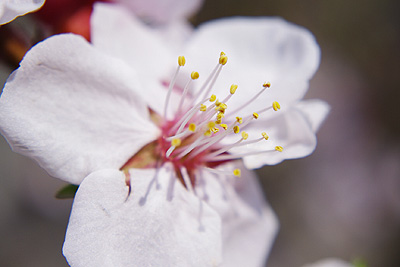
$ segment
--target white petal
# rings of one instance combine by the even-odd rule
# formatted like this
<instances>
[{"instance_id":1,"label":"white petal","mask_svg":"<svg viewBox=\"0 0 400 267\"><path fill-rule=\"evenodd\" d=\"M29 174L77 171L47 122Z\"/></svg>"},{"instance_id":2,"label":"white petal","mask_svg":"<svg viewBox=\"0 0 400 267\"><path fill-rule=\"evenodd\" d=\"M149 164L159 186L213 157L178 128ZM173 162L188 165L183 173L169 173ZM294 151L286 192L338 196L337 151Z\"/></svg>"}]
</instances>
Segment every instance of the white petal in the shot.
<instances>
[{"instance_id":1,"label":"white petal","mask_svg":"<svg viewBox=\"0 0 400 267\"><path fill-rule=\"evenodd\" d=\"M223 98L229 91L230 84L238 84L239 88L229 102L227 113L255 95L262 88L262 84L266 81L271 82L271 88L245 109L248 114L271 105L273 101L278 101L283 106L287 106L303 97L308 87L308 83L318 67L320 58L320 51L313 35L307 30L299 26L291 24L279 18L242 18L238 17L213 21L200 26L188 44L188 48L186 53L187 59L187 68L199 70L200 76L206 77L218 61L219 53L224 50L228 57L228 62L224 67L214 89L218 97Z\"/></svg>"},{"instance_id":2,"label":"white petal","mask_svg":"<svg viewBox=\"0 0 400 267\"><path fill-rule=\"evenodd\" d=\"M305 100L298 103L297 103L295 107L302 112L307 119L310 125L311 129L315 132L317 132L322 123L326 118L327 117L330 110L330 106L325 102L320 100L314 99L312 100Z\"/></svg>"},{"instance_id":3,"label":"white petal","mask_svg":"<svg viewBox=\"0 0 400 267\"><path fill-rule=\"evenodd\" d=\"M118 5L111 4L97 3L94 7L94 11L91 19L92 33L91 39L95 47L107 53L124 61L136 70L141 81L143 88L138 92L155 111L162 114L165 96L167 92L165 87L162 83L165 77L170 78L173 73L170 73L170 68L175 63L178 67L177 58L173 57L171 53L164 44L163 40L156 30L150 28L134 17L129 11Z\"/></svg>"},{"instance_id":4,"label":"white petal","mask_svg":"<svg viewBox=\"0 0 400 267\"><path fill-rule=\"evenodd\" d=\"M155 170L134 170L130 173L132 190L129 197L124 175L120 172L115 170L104 170L96 172L90 175L82 182L75 198L64 245L63 252L71 266L217 266L221 260L221 243L220 220L218 215L206 205L202 205L200 200L183 188L182 184L163 167L157 174Z\"/></svg>"},{"instance_id":5,"label":"white petal","mask_svg":"<svg viewBox=\"0 0 400 267\"><path fill-rule=\"evenodd\" d=\"M222 219L223 249L223 266L231 267L252 266L263 266L270 250L278 229L278 222L276 217L270 206L266 203L260 186L254 173L246 169L243 164L227 164L218 168L218 170L232 173L235 168L240 168L242 173L241 178L237 177L215 174L204 171L200 177L199 184L197 188L198 195L204 198L220 215Z\"/></svg>"},{"instance_id":6,"label":"white petal","mask_svg":"<svg viewBox=\"0 0 400 267\"><path fill-rule=\"evenodd\" d=\"M201 7L203 0L145 0L147 1L139 0L115 0L118 2L122 3L128 7L136 15L142 18L147 21L151 22L160 23L166 23L179 18L189 17L191 15Z\"/></svg>"},{"instance_id":7,"label":"white petal","mask_svg":"<svg viewBox=\"0 0 400 267\"><path fill-rule=\"evenodd\" d=\"M155 33L160 36L163 40L163 46L169 47L168 48L173 54L180 55L184 49L185 44L190 37L194 30L193 26L185 20L175 20L165 25L157 26L159 27L154 27ZM173 62L169 62L171 65L176 64L176 59L173 59Z\"/></svg>"},{"instance_id":8,"label":"white petal","mask_svg":"<svg viewBox=\"0 0 400 267\"><path fill-rule=\"evenodd\" d=\"M326 258L328 259L321 260L312 264L308 264L303 266L304 267L352 267L353 265L340 259L332 258Z\"/></svg>"},{"instance_id":9,"label":"white petal","mask_svg":"<svg viewBox=\"0 0 400 267\"><path fill-rule=\"evenodd\" d=\"M37 10L38 9L44 4L45 0L0 0L0 25L6 24L7 23L13 20L17 17Z\"/></svg>"},{"instance_id":10,"label":"white petal","mask_svg":"<svg viewBox=\"0 0 400 267\"><path fill-rule=\"evenodd\" d=\"M251 169L262 167L264 165L271 165L279 163L284 160L304 157L310 154L314 151L317 142L315 134L308 119L304 114L295 107L280 114L280 116L265 120L262 119L254 120L254 122L244 129L249 135L249 140L260 138L262 132L266 132L269 137L269 139L245 146L238 147L228 151L233 154L254 153L253 155L245 156L243 159L247 167ZM275 151L275 146L283 146L283 152ZM234 142L232 137L226 138L225 142Z\"/></svg>"},{"instance_id":11,"label":"white petal","mask_svg":"<svg viewBox=\"0 0 400 267\"><path fill-rule=\"evenodd\" d=\"M15 151L33 158L52 175L72 183L78 183L89 173L102 168L119 168L142 147L156 138L159 130L150 122L146 104L133 92L138 90L137 79L132 69L120 61L104 55L95 49L82 38L74 35L59 35L48 39L34 47L25 57L19 69L10 76L0 99L0 121L1 131Z\"/></svg>"}]
</instances>

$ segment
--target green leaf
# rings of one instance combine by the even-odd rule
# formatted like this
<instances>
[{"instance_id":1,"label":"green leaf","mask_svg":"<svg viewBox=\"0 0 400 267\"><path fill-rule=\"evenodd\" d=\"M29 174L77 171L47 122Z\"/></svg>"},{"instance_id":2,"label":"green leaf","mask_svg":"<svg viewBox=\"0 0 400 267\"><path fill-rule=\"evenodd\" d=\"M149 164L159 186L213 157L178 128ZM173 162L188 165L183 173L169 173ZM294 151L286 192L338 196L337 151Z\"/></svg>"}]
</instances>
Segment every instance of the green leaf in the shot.
<instances>
[{"instance_id":1,"label":"green leaf","mask_svg":"<svg viewBox=\"0 0 400 267\"><path fill-rule=\"evenodd\" d=\"M355 267L367 267L368 265L366 261L363 259L361 258L357 258L352 261L352 265Z\"/></svg>"},{"instance_id":2,"label":"green leaf","mask_svg":"<svg viewBox=\"0 0 400 267\"><path fill-rule=\"evenodd\" d=\"M58 191L55 196L58 199L67 199L74 198L74 197L79 186L77 185L70 184L65 186Z\"/></svg>"}]
</instances>

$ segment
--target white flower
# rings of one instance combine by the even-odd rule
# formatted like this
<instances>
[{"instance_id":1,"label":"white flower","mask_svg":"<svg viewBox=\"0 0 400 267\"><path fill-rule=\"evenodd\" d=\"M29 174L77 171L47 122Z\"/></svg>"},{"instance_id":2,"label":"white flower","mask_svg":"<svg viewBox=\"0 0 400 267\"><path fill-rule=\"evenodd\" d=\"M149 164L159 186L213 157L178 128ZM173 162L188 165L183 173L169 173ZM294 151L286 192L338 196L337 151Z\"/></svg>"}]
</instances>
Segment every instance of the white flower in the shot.
<instances>
[{"instance_id":1,"label":"white flower","mask_svg":"<svg viewBox=\"0 0 400 267\"><path fill-rule=\"evenodd\" d=\"M0 127L2 133L15 151L33 158L53 176L80 185L74 203L64 246L64 255L72 266L214 266L262 266L278 227L275 216L263 198L253 173L246 169L279 162L285 159L307 156L316 146L315 132L327 114L328 106L319 100L300 101L307 89L309 80L319 65L319 49L312 35L304 29L276 18L234 18L207 23L194 32L184 51L187 61L179 57L180 67L174 72L177 56L165 47L158 35L117 6L101 4L95 7L92 33L93 46L74 34L54 36L35 46L24 58L19 69L9 77L0 100ZM212 86L205 86L202 97L199 89L210 72ZM216 112L213 94L217 95L222 103ZM189 75L192 70L200 72L200 78L195 74ZM183 93L189 80L188 93ZM264 131L268 132L269 139L262 135ZM272 83L262 83L266 78ZM239 85L236 91L232 83ZM225 65L228 54L230 62Z\"/></svg>"},{"instance_id":2,"label":"white flower","mask_svg":"<svg viewBox=\"0 0 400 267\"><path fill-rule=\"evenodd\" d=\"M25 14L31 12L35 11L38 9L44 4L45 0L0 0L0 25L6 24L7 23L13 20L17 17Z\"/></svg>"}]
</instances>

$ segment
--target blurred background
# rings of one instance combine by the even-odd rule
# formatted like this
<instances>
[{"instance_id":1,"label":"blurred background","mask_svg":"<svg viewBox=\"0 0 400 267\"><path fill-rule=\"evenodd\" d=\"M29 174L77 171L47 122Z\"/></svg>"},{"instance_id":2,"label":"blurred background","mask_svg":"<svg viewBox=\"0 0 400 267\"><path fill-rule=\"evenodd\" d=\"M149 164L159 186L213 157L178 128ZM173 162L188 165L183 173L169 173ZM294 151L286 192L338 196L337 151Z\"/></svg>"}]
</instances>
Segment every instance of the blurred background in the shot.
<instances>
[{"instance_id":1,"label":"blurred background","mask_svg":"<svg viewBox=\"0 0 400 267\"><path fill-rule=\"evenodd\" d=\"M360 259L371 267L400 266L400 107L400 87L397 79L400 74L400 2L393 0L304 0L300 1L288 0L273 1L265 0L208 0L191 20L196 25L208 20L228 16L280 16L291 22L304 26L314 33L321 47L322 53L321 67L311 82L307 98L319 98L328 102L333 109L318 133L319 142L316 151L307 158L289 161L257 170L268 200L279 218L281 227L268 261L268 267L284 267L299 266L327 257L338 257L348 261ZM0 266L67 266L61 250L72 201L55 199L54 194L64 183L50 177L30 160L11 152L4 138L0 138ZM6 78L13 68L3 63L0 67L0 83L4 84ZM16 19L13 24L29 22L34 15Z\"/></svg>"}]
</instances>

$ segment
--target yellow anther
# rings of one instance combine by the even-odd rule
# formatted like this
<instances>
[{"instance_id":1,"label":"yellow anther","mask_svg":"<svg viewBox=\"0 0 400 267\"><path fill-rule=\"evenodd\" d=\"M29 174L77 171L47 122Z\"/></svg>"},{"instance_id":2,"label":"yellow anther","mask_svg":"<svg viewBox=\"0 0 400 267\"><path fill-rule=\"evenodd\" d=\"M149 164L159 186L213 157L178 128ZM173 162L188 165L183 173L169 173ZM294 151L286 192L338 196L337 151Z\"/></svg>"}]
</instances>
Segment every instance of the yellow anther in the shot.
<instances>
[{"instance_id":1,"label":"yellow anther","mask_svg":"<svg viewBox=\"0 0 400 267\"><path fill-rule=\"evenodd\" d=\"M211 136L212 133L211 130L207 130L204 134L204 136L208 136L207 137Z\"/></svg>"},{"instance_id":2,"label":"yellow anther","mask_svg":"<svg viewBox=\"0 0 400 267\"><path fill-rule=\"evenodd\" d=\"M243 130L241 134L243 139L243 140L247 140L248 136L248 135L249 134L244 131Z\"/></svg>"},{"instance_id":3,"label":"yellow anther","mask_svg":"<svg viewBox=\"0 0 400 267\"><path fill-rule=\"evenodd\" d=\"M224 113L227 107L228 106L224 103L220 103L219 106L216 107L216 111L217 110L221 112Z\"/></svg>"},{"instance_id":4,"label":"yellow anther","mask_svg":"<svg viewBox=\"0 0 400 267\"><path fill-rule=\"evenodd\" d=\"M207 105L201 104L200 109L200 111L206 111L207 107L205 106Z\"/></svg>"},{"instance_id":5,"label":"yellow anther","mask_svg":"<svg viewBox=\"0 0 400 267\"><path fill-rule=\"evenodd\" d=\"M212 95L211 96L209 100L210 102L214 102L216 100L216 96L214 94Z\"/></svg>"},{"instance_id":6,"label":"yellow anther","mask_svg":"<svg viewBox=\"0 0 400 267\"><path fill-rule=\"evenodd\" d=\"M220 102L219 102L218 98L215 103L215 106L217 107L222 103Z\"/></svg>"},{"instance_id":7,"label":"yellow anther","mask_svg":"<svg viewBox=\"0 0 400 267\"><path fill-rule=\"evenodd\" d=\"M209 121L207 126L208 126L209 129L214 128L216 125L214 121Z\"/></svg>"},{"instance_id":8,"label":"yellow anther","mask_svg":"<svg viewBox=\"0 0 400 267\"><path fill-rule=\"evenodd\" d=\"M238 87L238 85L232 84L230 88L230 94L232 94L233 95L236 91Z\"/></svg>"},{"instance_id":9,"label":"yellow anther","mask_svg":"<svg viewBox=\"0 0 400 267\"><path fill-rule=\"evenodd\" d=\"M259 118L259 114L255 112L253 114L254 119L258 119Z\"/></svg>"},{"instance_id":10,"label":"yellow anther","mask_svg":"<svg viewBox=\"0 0 400 267\"><path fill-rule=\"evenodd\" d=\"M217 115L217 119L221 119L225 117L226 116L222 113L218 113Z\"/></svg>"},{"instance_id":11,"label":"yellow anther","mask_svg":"<svg viewBox=\"0 0 400 267\"><path fill-rule=\"evenodd\" d=\"M220 119L218 119L214 122L217 124L221 124L222 122L222 120Z\"/></svg>"},{"instance_id":12,"label":"yellow anther","mask_svg":"<svg viewBox=\"0 0 400 267\"><path fill-rule=\"evenodd\" d=\"M276 151L283 152L283 147L281 146L276 146L275 149Z\"/></svg>"},{"instance_id":13,"label":"yellow anther","mask_svg":"<svg viewBox=\"0 0 400 267\"><path fill-rule=\"evenodd\" d=\"M235 169L233 172L234 176L239 177L241 176L241 170L239 169Z\"/></svg>"},{"instance_id":14,"label":"yellow anther","mask_svg":"<svg viewBox=\"0 0 400 267\"><path fill-rule=\"evenodd\" d=\"M179 56L178 59L178 65L180 66L184 66L186 61L184 56Z\"/></svg>"},{"instance_id":15,"label":"yellow anther","mask_svg":"<svg viewBox=\"0 0 400 267\"><path fill-rule=\"evenodd\" d=\"M270 88L271 85L270 82L265 82L263 85L264 88Z\"/></svg>"},{"instance_id":16,"label":"yellow anther","mask_svg":"<svg viewBox=\"0 0 400 267\"><path fill-rule=\"evenodd\" d=\"M265 132L262 132L262 135L266 141L267 139L268 141L269 137Z\"/></svg>"},{"instance_id":17,"label":"yellow anther","mask_svg":"<svg viewBox=\"0 0 400 267\"><path fill-rule=\"evenodd\" d=\"M188 126L189 131L194 132L195 132L196 128L196 127L195 123L193 123L189 124L189 128Z\"/></svg>"},{"instance_id":18,"label":"yellow anther","mask_svg":"<svg viewBox=\"0 0 400 267\"><path fill-rule=\"evenodd\" d=\"M236 117L236 120L240 125L243 121L242 117Z\"/></svg>"},{"instance_id":19,"label":"yellow anther","mask_svg":"<svg viewBox=\"0 0 400 267\"><path fill-rule=\"evenodd\" d=\"M238 127L237 125L233 127L233 130L235 134L239 133L240 131L239 125Z\"/></svg>"},{"instance_id":20,"label":"yellow anther","mask_svg":"<svg viewBox=\"0 0 400 267\"><path fill-rule=\"evenodd\" d=\"M228 58L225 54L225 53L222 55L220 55L219 62L219 64L224 65L227 63Z\"/></svg>"},{"instance_id":21,"label":"yellow anther","mask_svg":"<svg viewBox=\"0 0 400 267\"><path fill-rule=\"evenodd\" d=\"M199 78L199 73L194 71L191 73L191 79L195 80Z\"/></svg>"},{"instance_id":22,"label":"yellow anther","mask_svg":"<svg viewBox=\"0 0 400 267\"><path fill-rule=\"evenodd\" d=\"M221 127L225 130L227 130L228 127L227 124L220 124Z\"/></svg>"},{"instance_id":23,"label":"yellow anther","mask_svg":"<svg viewBox=\"0 0 400 267\"><path fill-rule=\"evenodd\" d=\"M214 127L209 129L214 133L216 133L220 130L218 128Z\"/></svg>"},{"instance_id":24,"label":"yellow anther","mask_svg":"<svg viewBox=\"0 0 400 267\"><path fill-rule=\"evenodd\" d=\"M172 146L177 147L181 145L181 139L179 138L174 138L173 140L172 138L171 144Z\"/></svg>"},{"instance_id":25,"label":"yellow anther","mask_svg":"<svg viewBox=\"0 0 400 267\"><path fill-rule=\"evenodd\" d=\"M220 56L226 55L224 52L222 52L221 51Z\"/></svg>"},{"instance_id":26,"label":"yellow anther","mask_svg":"<svg viewBox=\"0 0 400 267\"><path fill-rule=\"evenodd\" d=\"M279 103L276 101L274 101L272 105L273 109L276 111L280 109L281 108Z\"/></svg>"}]
</instances>

